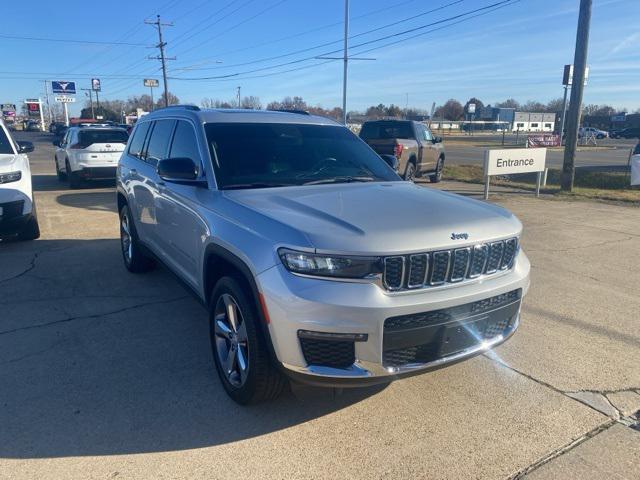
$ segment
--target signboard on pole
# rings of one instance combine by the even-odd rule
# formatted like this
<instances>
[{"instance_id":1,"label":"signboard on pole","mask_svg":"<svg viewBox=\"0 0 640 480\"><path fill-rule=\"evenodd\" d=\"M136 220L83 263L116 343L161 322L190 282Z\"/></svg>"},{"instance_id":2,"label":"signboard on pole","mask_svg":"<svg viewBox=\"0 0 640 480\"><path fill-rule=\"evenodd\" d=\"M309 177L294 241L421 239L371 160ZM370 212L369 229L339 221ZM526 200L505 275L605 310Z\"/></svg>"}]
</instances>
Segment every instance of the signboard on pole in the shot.
<instances>
[{"instance_id":1,"label":"signboard on pole","mask_svg":"<svg viewBox=\"0 0 640 480\"><path fill-rule=\"evenodd\" d=\"M75 97L71 97L62 95L63 96L55 96L55 100L56 102L65 103L75 103L76 101Z\"/></svg>"},{"instance_id":2,"label":"signboard on pole","mask_svg":"<svg viewBox=\"0 0 640 480\"><path fill-rule=\"evenodd\" d=\"M154 88L159 86L159 81L156 79L144 79L144 81L143 82L145 87L147 87Z\"/></svg>"},{"instance_id":3,"label":"signboard on pole","mask_svg":"<svg viewBox=\"0 0 640 480\"><path fill-rule=\"evenodd\" d=\"M626 113L622 113L620 114L612 115L611 118L611 122L625 122L626 120Z\"/></svg>"},{"instance_id":4,"label":"signboard on pole","mask_svg":"<svg viewBox=\"0 0 640 480\"><path fill-rule=\"evenodd\" d=\"M573 72L574 70L573 65L565 65L563 73L563 80L562 84L567 86L571 86L573 81ZM585 72L584 85L587 85L587 83L589 72L589 68L587 65Z\"/></svg>"},{"instance_id":5,"label":"signboard on pole","mask_svg":"<svg viewBox=\"0 0 640 480\"><path fill-rule=\"evenodd\" d=\"M40 115L40 104L39 100L33 101L29 101L29 99L25 101L25 102L27 106L28 116L31 117L39 117Z\"/></svg>"},{"instance_id":6,"label":"signboard on pole","mask_svg":"<svg viewBox=\"0 0 640 480\"><path fill-rule=\"evenodd\" d=\"M474 103L469 103L467 107L467 112L470 114L475 114L476 110L476 104Z\"/></svg>"},{"instance_id":7,"label":"signboard on pole","mask_svg":"<svg viewBox=\"0 0 640 480\"><path fill-rule=\"evenodd\" d=\"M15 112L16 110L16 105L14 104L3 104L0 106L0 110L5 111L11 111Z\"/></svg>"},{"instance_id":8,"label":"signboard on pole","mask_svg":"<svg viewBox=\"0 0 640 480\"><path fill-rule=\"evenodd\" d=\"M91 81L92 90L95 91L101 91L101 84L100 79L96 78L93 78Z\"/></svg>"},{"instance_id":9,"label":"signboard on pole","mask_svg":"<svg viewBox=\"0 0 640 480\"><path fill-rule=\"evenodd\" d=\"M75 82L59 81L51 81L52 92L55 94L66 94L64 95L72 94L76 94L76 89Z\"/></svg>"}]
</instances>

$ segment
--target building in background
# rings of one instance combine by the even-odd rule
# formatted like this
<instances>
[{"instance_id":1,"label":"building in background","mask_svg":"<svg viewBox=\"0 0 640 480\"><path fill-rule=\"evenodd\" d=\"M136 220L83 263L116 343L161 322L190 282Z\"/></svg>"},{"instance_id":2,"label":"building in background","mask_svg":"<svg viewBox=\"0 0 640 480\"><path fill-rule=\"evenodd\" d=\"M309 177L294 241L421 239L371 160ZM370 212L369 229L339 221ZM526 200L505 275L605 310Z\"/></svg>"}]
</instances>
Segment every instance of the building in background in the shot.
<instances>
[{"instance_id":1,"label":"building in background","mask_svg":"<svg viewBox=\"0 0 640 480\"><path fill-rule=\"evenodd\" d=\"M515 111L512 127L512 131L529 132L554 132L555 127L556 113L517 112Z\"/></svg>"}]
</instances>

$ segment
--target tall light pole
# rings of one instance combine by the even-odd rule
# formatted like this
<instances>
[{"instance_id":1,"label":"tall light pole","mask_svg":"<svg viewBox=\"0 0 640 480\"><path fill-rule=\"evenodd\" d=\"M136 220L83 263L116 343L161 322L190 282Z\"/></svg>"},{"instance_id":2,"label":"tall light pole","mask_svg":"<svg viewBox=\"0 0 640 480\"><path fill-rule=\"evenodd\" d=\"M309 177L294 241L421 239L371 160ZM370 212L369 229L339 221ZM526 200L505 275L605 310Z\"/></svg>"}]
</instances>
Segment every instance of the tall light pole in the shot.
<instances>
[{"instance_id":1,"label":"tall light pole","mask_svg":"<svg viewBox=\"0 0 640 480\"><path fill-rule=\"evenodd\" d=\"M240 110L241 106L241 86L238 86L237 89L237 97L238 107Z\"/></svg>"},{"instance_id":2,"label":"tall light pole","mask_svg":"<svg viewBox=\"0 0 640 480\"><path fill-rule=\"evenodd\" d=\"M344 39L343 62L343 97L342 101L343 115L343 122L346 126L347 122L347 84L348 62L348 44L349 22L349 0L345 0L344 17Z\"/></svg>"},{"instance_id":3,"label":"tall light pole","mask_svg":"<svg viewBox=\"0 0 640 480\"><path fill-rule=\"evenodd\" d=\"M95 114L94 107L93 103L92 96L93 89L81 88L81 90L85 91L85 95L89 96L92 119L96 119ZM96 94L97 96L97 92L96 90Z\"/></svg>"},{"instance_id":4,"label":"tall light pole","mask_svg":"<svg viewBox=\"0 0 640 480\"><path fill-rule=\"evenodd\" d=\"M563 168L561 178L561 188L565 191L572 191L574 183L575 167L575 157L583 96L584 82L586 71L589 33L592 4L592 0L581 0L580 5L574 62L574 70L568 116L567 131L564 154Z\"/></svg>"},{"instance_id":5,"label":"tall light pole","mask_svg":"<svg viewBox=\"0 0 640 480\"><path fill-rule=\"evenodd\" d=\"M51 124L53 120L52 117L52 113L49 100L48 87L48 80L43 80L44 84L44 90L49 120L49 124Z\"/></svg>"},{"instance_id":6,"label":"tall light pole","mask_svg":"<svg viewBox=\"0 0 640 480\"><path fill-rule=\"evenodd\" d=\"M150 59L156 59L161 61L163 75L164 91L164 95L163 93L165 107L169 106L168 93L168 88L166 66L166 60L175 60L175 57L166 57L165 54L164 48L167 44L163 41L162 32L162 26L173 26L173 23L162 23L160 19L160 15L157 15L157 19L155 22L151 22L145 21L146 25L147 24L155 25L158 31L159 38L159 42L157 46L160 51L160 57L147 57Z\"/></svg>"}]
</instances>

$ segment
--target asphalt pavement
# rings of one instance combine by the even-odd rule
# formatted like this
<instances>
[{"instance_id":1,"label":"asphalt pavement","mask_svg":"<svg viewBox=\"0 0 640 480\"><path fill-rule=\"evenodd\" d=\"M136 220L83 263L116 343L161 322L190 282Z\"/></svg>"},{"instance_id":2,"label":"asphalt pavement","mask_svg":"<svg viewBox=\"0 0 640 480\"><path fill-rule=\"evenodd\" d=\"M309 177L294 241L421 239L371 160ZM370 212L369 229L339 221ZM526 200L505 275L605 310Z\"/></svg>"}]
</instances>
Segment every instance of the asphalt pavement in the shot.
<instances>
[{"instance_id":1,"label":"asphalt pavement","mask_svg":"<svg viewBox=\"0 0 640 480\"><path fill-rule=\"evenodd\" d=\"M16 137L36 141L36 151L30 155L43 237L30 243L0 243L0 407L0 479L275 478L279 479L392 478L477 479L640 478L640 436L634 415L640 408L640 333L638 326L640 271L640 210L636 207L581 201L563 201L500 188L492 200L514 211L524 223L522 243L532 262L532 286L524 302L521 327L507 343L490 353L442 370L377 387L338 391L297 386L274 402L247 408L232 403L217 379L210 352L206 313L163 267L145 275L130 275L121 264L113 183L108 182L73 191L55 179L50 135L19 133ZM480 186L444 182L437 187L465 195L478 196Z\"/></svg>"}]
</instances>

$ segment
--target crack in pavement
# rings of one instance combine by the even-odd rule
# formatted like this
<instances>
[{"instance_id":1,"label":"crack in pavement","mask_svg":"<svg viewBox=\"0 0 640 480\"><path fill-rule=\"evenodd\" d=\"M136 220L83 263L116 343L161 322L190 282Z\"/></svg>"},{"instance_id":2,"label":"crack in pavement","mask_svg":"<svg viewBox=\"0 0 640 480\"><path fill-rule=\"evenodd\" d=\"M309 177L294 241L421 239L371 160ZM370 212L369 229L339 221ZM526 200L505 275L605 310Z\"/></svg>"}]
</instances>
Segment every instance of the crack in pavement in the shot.
<instances>
[{"instance_id":1,"label":"crack in pavement","mask_svg":"<svg viewBox=\"0 0 640 480\"><path fill-rule=\"evenodd\" d=\"M12 280L14 280L25 275L36 267L36 260L41 253L44 253L42 252L36 252L33 256L33 257L29 263L29 266L23 271L11 277L0 280L0 284L2 284Z\"/></svg>"},{"instance_id":2,"label":"crack in pavement","mask_svg":"<svg viewBox=\"0 0 640 480\"><path fill-rule=\"evenodd\" d=\"M71 317L44 323L22 327L4 331L0 331L0 336L17 332L46 327L59 324L67 323L75 320L84 319L93 319L116 314L135 309L153 305L166 304L189 298L189 296L186 295L174 298L167 300L153 302L149 302L130 306L107 312L91 315L86 315Z\"/></svg>"}]
</instances>

